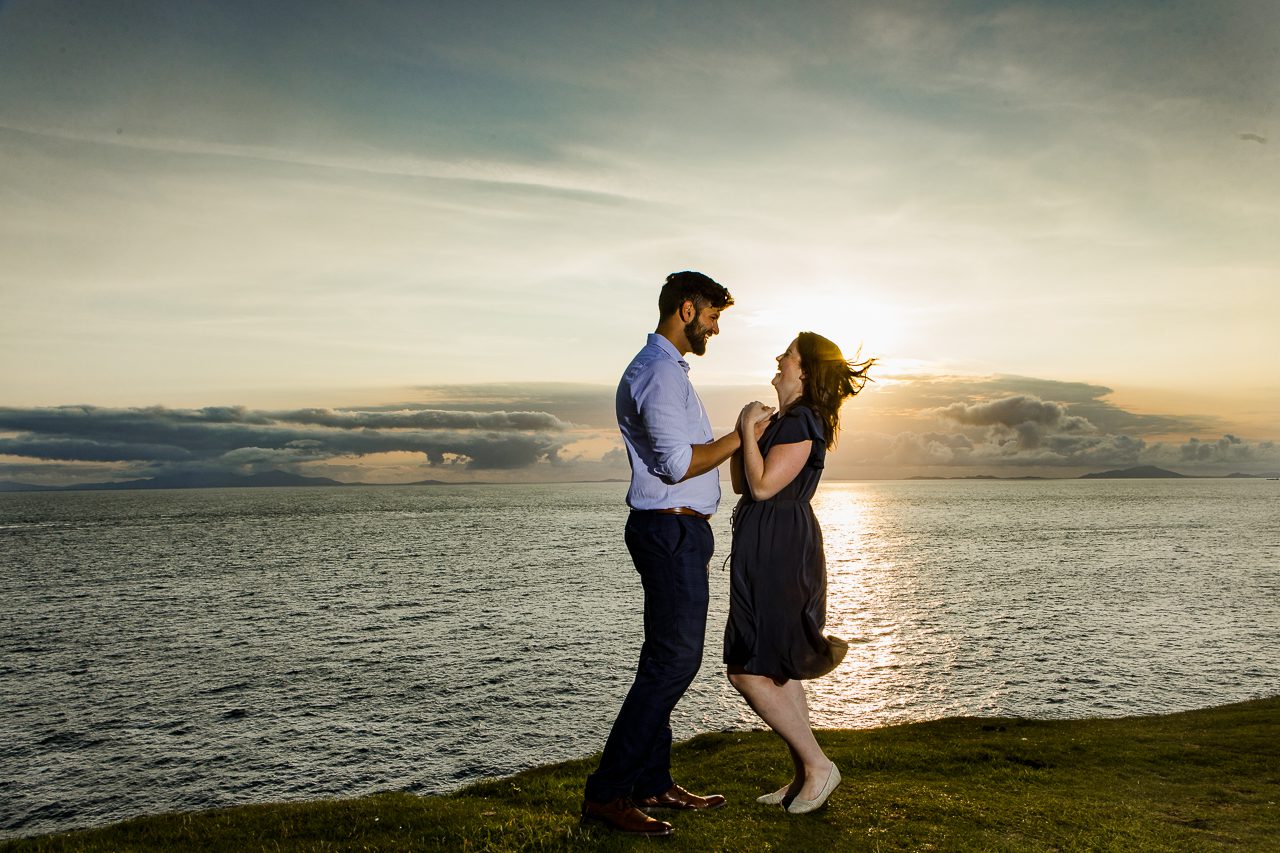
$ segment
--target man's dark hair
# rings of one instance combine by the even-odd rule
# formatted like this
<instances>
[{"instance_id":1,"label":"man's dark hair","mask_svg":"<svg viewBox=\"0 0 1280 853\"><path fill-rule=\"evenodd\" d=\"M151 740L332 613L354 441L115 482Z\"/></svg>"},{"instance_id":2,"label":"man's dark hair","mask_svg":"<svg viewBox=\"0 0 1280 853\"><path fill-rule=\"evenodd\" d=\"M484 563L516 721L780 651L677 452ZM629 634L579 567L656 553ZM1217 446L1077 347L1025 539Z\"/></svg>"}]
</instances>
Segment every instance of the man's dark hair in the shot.
<instances>
[{"instance_id":1,"label":"man's dark hair","mask_svg":"<svg viewBox=\"0 0 1280 853\"><path fill-rule=\"evenodd\" d=\"M660 293L659 300L660 317L667 317L677 312L686 300L691 300L696 310L700 311L707 306L722 309L732 305L733 299L729 291L723 286L704 274L693 271L682 271L668 275Z\"/></svg>"}]
</instances>

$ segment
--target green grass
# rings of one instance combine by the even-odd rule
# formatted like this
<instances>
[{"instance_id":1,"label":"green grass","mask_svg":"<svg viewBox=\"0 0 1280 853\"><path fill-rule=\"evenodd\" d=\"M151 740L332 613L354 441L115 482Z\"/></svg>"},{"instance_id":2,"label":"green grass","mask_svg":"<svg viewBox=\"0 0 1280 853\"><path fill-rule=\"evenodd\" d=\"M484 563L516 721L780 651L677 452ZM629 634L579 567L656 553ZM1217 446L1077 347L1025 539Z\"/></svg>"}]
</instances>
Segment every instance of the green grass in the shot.
<instances>
[{"instance_id":1,"label":"green grass","mask_svg":"<svg viewBox=\"0 0 1280 853\"><path fill-rule=\"evenodd\" d=\"M0 851L258 850L397 851L631 850L635 849L779 851L987 850L991 851L1200 850L1280 851L1280 697L1166 716L1101 720L1047 721L959 718L864 731L824 730L818 736L846 778L825 809L809 816L788 816L781 808L756 805L754 797L783 783L790 763L782 743L769 732L707 733L677 746L673 760L678 781L696 792L721 791L730 804L716 812L674 814L675 836L665 840L627 838L577 824L582 785L594 758L533 769L509 778L477 784L449 796L426 797L389 793L353 800L264 805L142 818L88 831L23 839L0 844Z\"/></svg>"}]
</instances>

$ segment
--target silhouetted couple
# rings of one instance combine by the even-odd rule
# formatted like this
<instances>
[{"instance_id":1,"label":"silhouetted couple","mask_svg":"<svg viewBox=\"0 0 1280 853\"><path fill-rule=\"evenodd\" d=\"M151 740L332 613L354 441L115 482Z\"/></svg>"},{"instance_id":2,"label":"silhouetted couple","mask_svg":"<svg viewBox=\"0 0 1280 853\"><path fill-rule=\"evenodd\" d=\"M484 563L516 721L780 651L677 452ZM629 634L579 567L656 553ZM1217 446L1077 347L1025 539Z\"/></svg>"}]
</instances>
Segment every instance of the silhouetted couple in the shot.
<instances>
[{"instance_id":1,"label":"silhouetted couple","mask_svg":"<svg viewBox=\"0 0 1280 853\"><path fill-rule=\"evenodd\" d=\"M655 836L671 835L673 826L646 813L651 810L708 810L726 805L723 795L694 795L675 783L670 769L671 712L698 672L702 660L708 603L708 574L714 543L709 521L722 496L716 468L729 459L734 492L741 496L734 516L729 617L724 636L724 660L730 681L760 717L786 741L795 767L791 781L756 800L798 814L819 809L842 779L813 736L802 681L831 672L844 656L846 643L824 634L826 587L822 536L809 504L838 431L840 403L860 391L872 361L849 363L831 340L802 331L776 359L776 408L755 401L742 408L735 430L716 440L705 410L688 377L687 353L701 355L733 298L727 289L702 273L688 271L670 274L659 292L659 326L623 373L616 395L617 418L631 466L625 539L643 588L644 640L634 681L609 734L598 769L588 777L582 816L625 833Z\"/></svg>"}]
</instances>

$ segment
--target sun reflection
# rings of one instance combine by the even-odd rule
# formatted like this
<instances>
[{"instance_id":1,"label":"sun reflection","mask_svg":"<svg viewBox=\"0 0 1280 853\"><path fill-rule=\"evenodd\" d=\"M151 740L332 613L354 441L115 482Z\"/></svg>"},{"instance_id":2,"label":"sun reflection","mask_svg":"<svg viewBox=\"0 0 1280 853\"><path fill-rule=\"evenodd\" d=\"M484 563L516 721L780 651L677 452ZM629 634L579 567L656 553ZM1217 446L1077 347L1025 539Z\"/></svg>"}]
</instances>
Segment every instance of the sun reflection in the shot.
<instances>
[{"instance_id":1,"label":"sun reflection","mask_svg":"<svg viewBox=\"0 0 1280 853\"><path fill-rule=\"evenodd\" d=\"M847 639L851 644L845 659L833 674L809 683L814 722L820 726L861 727L879 725L900 714L905 694L895 688L905 664L900 646L900 626L894 603L901 600L902 575L887 557L894 549L895 532L886 525L882 497L871 483L825 483L812 502L822 528L827 562L827 632Z\"/></svg>"}]
</instances>

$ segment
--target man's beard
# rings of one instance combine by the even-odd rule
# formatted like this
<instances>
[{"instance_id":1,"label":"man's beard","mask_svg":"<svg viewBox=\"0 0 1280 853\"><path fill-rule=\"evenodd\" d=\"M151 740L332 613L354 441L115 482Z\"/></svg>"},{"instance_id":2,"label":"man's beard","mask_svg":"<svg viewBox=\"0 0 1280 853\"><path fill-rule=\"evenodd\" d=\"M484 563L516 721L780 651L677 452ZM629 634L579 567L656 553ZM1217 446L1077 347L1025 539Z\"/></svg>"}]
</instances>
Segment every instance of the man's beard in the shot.
<instances>
[{"instance_id":1,"label":"man's beard","mask_svg":"<svg viewBox=\"0 0 1280 853\"><path fill-rule=\"evenodd\" d=\"M707 341L711 334L711 328L700 325L696 317L684 326L684 333L690 345L690 351L694 354L700 356L705 354Z\"/></svg>"}]
</instances>

